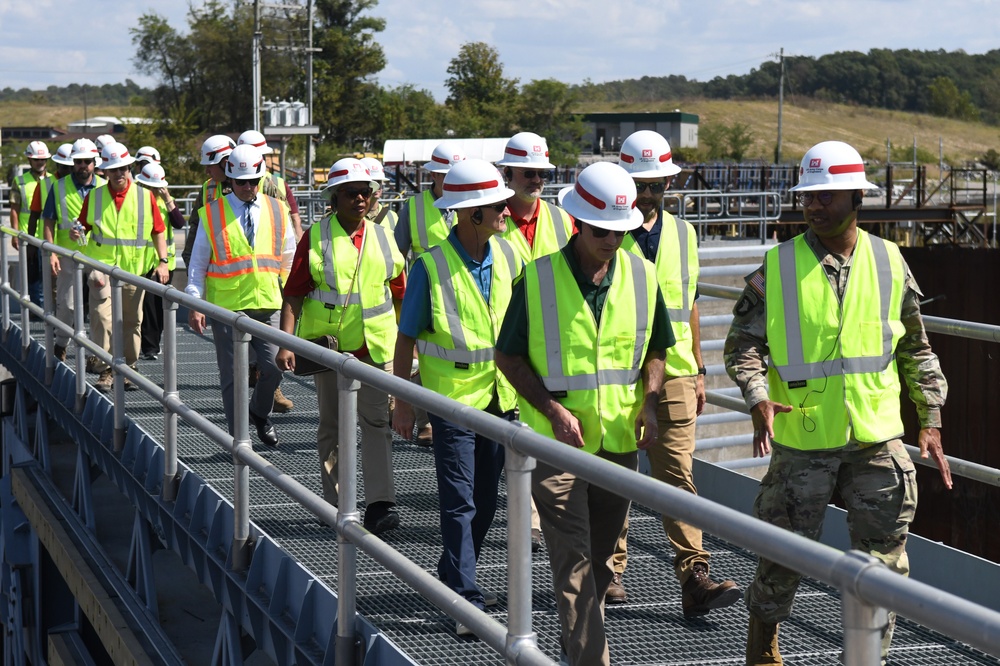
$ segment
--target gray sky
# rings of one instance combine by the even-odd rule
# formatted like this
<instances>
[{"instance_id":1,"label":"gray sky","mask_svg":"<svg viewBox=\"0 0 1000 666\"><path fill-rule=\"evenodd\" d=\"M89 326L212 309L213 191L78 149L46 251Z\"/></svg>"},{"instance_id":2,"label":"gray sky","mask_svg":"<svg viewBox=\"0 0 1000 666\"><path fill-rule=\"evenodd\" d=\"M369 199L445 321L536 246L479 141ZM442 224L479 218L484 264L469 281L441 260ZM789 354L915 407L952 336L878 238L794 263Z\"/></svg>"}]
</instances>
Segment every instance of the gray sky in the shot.
<instances>
[{"instance_id":1,"label":"gray sky","mask_svg":"<svg viewBox=\"0 0 1000 666\"><path fill-rule=\"evenodd\" d=\"M553 78L572 83L676 74L703 81L730 74L744 74L784 48L787 55L817 56L840 50L867 50L874 48L983 52L1000 47L996 0L826 0L822 2L798 0L540 0L527 2L504 0L381 0L374 13L387 19L387 29L378 37L389 62L378 78L388 88L405 83L429 90L439 101L444 99L448 63L463 42L484 41L498 48L507 75L522 80ZM154 8L179 30L185 33L188 2L173 0L158 3L99 0L0 0L0 87L43 89L50 85L115 83L130 78L145 86L155 83L132 70L130 29L139 15ZM52 29L55 25L68 26L60 33Z\"/></svg>"}]
</instances>

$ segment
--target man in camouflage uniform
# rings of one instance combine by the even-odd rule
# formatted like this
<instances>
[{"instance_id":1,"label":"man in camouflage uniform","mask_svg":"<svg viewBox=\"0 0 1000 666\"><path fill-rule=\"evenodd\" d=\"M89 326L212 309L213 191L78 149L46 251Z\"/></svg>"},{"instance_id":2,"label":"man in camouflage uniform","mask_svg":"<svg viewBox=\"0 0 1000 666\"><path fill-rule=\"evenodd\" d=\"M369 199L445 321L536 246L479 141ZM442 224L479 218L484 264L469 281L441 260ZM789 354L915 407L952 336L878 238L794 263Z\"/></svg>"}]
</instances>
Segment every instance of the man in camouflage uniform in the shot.
<instances>
[{"instance_id":1,"label":"man in camouflage uniform","mask_svg":"<svg viewBox=\"0 0 1000 666\"><path fill-rule=\"evenodd\" d=\"M904 544L917 502L916 472L901 440L903 430L899 410L898 362L919 416L921 456L934 458L946 488L952 487L948 463L943 454L939 429L948 386L925 334L919 308L920 291L897 247L856 228L863 190L873 187L865 178L862 160L856 150L841 142L825 142L813 147L803 158L798 190L809 230L769 252L762 266L747 278L725 346L726 369L741 389L754 421L754 456L772 455L754 505L755 517L816 540L820 534L827 505L837 489L847 509L852 548L871 554L902 575L910 572ZM777 642L778 624L789 616L801 575L763 557L745 597L750 614L746 664L783 664ZM891 614L882 641L883 664L892 635L895 614Z\"/></svg>"}]
</instances>

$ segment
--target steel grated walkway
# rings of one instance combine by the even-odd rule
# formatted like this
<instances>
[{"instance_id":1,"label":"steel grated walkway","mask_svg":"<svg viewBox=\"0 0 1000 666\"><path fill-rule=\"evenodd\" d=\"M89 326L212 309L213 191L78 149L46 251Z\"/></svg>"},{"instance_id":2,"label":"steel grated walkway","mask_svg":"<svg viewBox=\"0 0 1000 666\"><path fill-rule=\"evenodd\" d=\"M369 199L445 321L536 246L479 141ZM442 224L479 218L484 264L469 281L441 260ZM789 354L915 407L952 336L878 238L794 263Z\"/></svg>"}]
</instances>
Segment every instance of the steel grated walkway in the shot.
<instances>
[{"instance_id":1,"label":"steel grated walkway","mask_svg":"<svg viewBox=\"0 0 1000 666\"><path fill-rule=\"evenodd\" d=\"M659 517L640 507L632 506L628 566L624 581L629 594L629 604L607 608L607 627L613 664L648 665L743 664L747 619L742 603L689 621L681 613L680 587L673 575L672 552L663 533ZM428 666L502 664L502 658L477 640L454 635L454 621L359 551L357 609L417 663ZM440 550L436 485L432 451L395 438L394 443L395 478L401 527L383 536L386 542L433 575ZM251 471L251 520L326 584L336 589L336 533ZM840 607L836 591L806 578L802 583L791 619L781 626L781 647L786 662L803 666L837 665L841 639ZM292 413L272 416L282 442L276 451L254 442L256 451L321 496L315 440L317 409L312 380L286 374L281 391L296 403ZM178 326L178 382L181 399L225 429L212 340ZM899 617L889 665L940 666L955 664L1000 664L997 660ZM233 498L232 457L181 420L178 427L179 457L225 497ZM478 568L480 585L499 594L499 604L490 613L502 623L506 622L506 517L504 486L494 526L487 538ZM559 629L545 549L533 555L533 623L542 651L557 659ZM705 534L705 547L712 552L713 576L732 578L745 588L754 575L755 555ZM126 392L128 415L159 440L163 430L163 408L141 391ZM139 370L158 383L162 377L162 361L139 361Z\"/></svg>"}]
</instances>

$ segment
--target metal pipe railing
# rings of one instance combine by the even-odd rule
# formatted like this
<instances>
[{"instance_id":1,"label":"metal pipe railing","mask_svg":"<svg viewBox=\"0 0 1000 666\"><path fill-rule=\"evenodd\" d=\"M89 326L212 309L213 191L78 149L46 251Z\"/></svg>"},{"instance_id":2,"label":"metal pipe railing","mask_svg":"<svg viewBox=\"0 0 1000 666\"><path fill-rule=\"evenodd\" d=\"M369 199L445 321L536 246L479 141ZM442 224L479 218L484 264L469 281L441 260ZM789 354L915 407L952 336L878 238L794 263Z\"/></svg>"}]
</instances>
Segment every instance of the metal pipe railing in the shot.
<instances>
[{"instance_id":1,"label":"metal pipe railing","mask_svg":"<svg viewBox=\"0 0 1000 666\"><path fill-rule=\"evenodd\" d=\"M115 372L122 374L232 454L239 488L244 470L251 469L324 521L336 523L339 539L367 553L452 617L473 629L486 643L505 656L509 664L552 664L538 649L530 628L530 589L517 587L530 580L530 517L527 512L528 474L536 457L657 511L674 517L843 591L845 607L844 651L849 663L878 663L868 661L883 608L892 609L928 627L992 654L1000 654L1000 614L948 593L890 572L873 558L860 553L844 553L569 447L552 447L552 440L528 429L458 403L332 350L327 350L258 322L162 285L97 262L48 243L41 243L43 256L53 253L108 274L112 280L127 283L159 295L166 301L201 312L234 330L236 398L247 397L246 342L253 335L328 366L342 377L340 452L354 458L351 465L342 457L340 495L345 515L250 449L246 429L230 436L185 405L174 392L160 389L125 365L120 357L111 359ZM510 455L508 584L512 594L507 630L357 524L355 431L346 429L350 415L356 417L351 386L361 381L502 443ZM337 663L354 664L354 601L338 613ZM239 561L240 538L246 538L249 509L247 492L238 490L233 494L236 513L232 556L234 569ZM356 571L349 549L341 550L340 577L354 594ZM712 390L708 401L746 412L744 401ZM0 279L0 295L5 303L12 292L5 273ZM235 411L237 429L248 428L246 416ZM45 323L65 328L61 322L38 310ZM74 340L88 349L94 346L74 331ZM5 329L10 326L9 311L3 308ZM21 307L31 310L22 292ZM7 257L0 249L0 269ZM20 233L23 242L38 243Z\"/></svg>"}]
</instances>

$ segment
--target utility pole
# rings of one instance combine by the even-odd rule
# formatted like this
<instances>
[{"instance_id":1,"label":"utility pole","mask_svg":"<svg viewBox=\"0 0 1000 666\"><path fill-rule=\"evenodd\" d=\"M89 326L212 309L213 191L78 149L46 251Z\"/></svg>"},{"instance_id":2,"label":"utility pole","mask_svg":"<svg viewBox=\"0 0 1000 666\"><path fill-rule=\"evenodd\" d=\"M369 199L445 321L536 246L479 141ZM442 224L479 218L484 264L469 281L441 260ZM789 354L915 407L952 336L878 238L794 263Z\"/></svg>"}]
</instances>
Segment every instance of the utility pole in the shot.
<instances>
[{"instance_id":1,"label":"utility pole","mask_svg":"<svg viewBox=\"0 0 1000 666\"><path fill-rule=\"evenodd\" d=\"M256 131L260 131L260 110L261 88L261 48L262 40L260 6L260 0L254 0L254 19L252 51L252 65L253 73L252 77L253 117L252 128Z\"/></svg>"},{"instance_id":2,"label":"utility pole","mask_svg":"<svg viewBox=\"0 0 1000 666\"><path fill-rule=\"evenodd\" d=\"M777 130L777 141L775 155L775 163L780 165L782 158L782 135L783 113L783 97L784 75L783 46L779 52L780 73L779 80L779 104Z\"/></svg>"},{"instance_id":3,"label":"utility pole","mask_svg":"<svg viewBox=\"0 0 1000 666\"><path fill-rule=\"evenodd\" d=\"M307 57L307 101L309 112L309 124L314 125L313 104L313 44L314 4L313 0L308 0L308 45L309 49ZM305 136L306 146L306 181L311 187L313 183L313 166L314 148L311 134Z\"/></svg>"}]
</instances>

